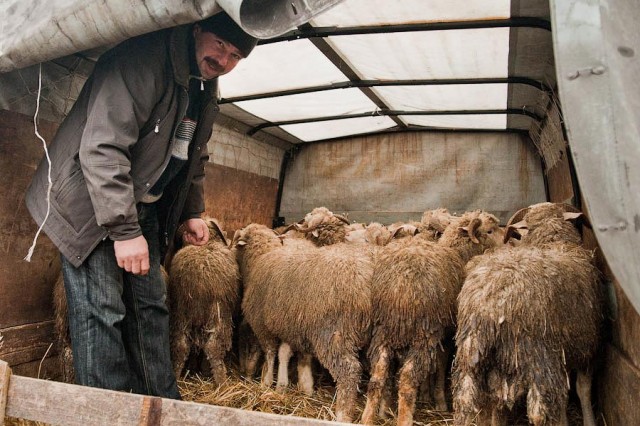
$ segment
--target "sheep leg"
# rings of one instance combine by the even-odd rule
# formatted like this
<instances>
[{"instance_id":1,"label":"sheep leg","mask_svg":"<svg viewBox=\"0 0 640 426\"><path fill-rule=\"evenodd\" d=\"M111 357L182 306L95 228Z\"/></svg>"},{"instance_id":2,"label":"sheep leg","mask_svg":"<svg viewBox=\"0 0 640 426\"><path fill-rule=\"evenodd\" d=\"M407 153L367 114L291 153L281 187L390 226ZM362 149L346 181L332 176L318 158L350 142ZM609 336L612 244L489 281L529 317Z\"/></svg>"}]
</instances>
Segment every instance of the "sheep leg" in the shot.
<instances>
[{"instance_id":1,"label":"sheep leg","mask_svg":"<svg viewBox=\"0 0 640 426\"><path fill-rule=\"evenodd\" d=\"M315 353L319 361L324 367L328 369L333 378L336 383L336 420L339 422L351 422L354 414L358 384L361 378L362 368L357 356L356 346L344 341L340 332L335 330L331 339L330 344L326 346L315 346Z\"/></svg>"},{"instance_id":2,"label":"sheep leg","mask_svg":"<svg viewBox=\"0 0 640 426\"><path fill-rule=\"evenodd\" d=\"M171 357L173 361L173 367L176 378L180 378L188 356L190 351L190 346L187 338L187 334L185 330L176 331L176 330L172 333L171 348Z\"/></svg>"},{"instance_id":3,"label":"sheep leg","mask_svg":"<svg viewBox=\"0 0 640 426\"><path fill-rule=\"evenodd\" d=\"M285 343L281 343L278 352L278 369L276 389L277 391L282 392L288 387L289 383L288 373L288 369L289 363L293 353L289 344Z\"/></svg>"},{"instance_id":4,"label":"sheep leg","mask_svg":"<svg viewBox=\"0 0 640 426\"><path fill-rule=\"evenodd\" d=\"M429 371L428 367L416 352L412 352L407 358L400 370L398 385L398 415L397 426L413 426L413 414L415 409L416 399L421 377L423 377L425 372Z\"/></svg>"},{"instance_id":5,"label":"sheep leg","mask_svg":"<svg viewBox=\"0 0 640 426\"><path fill-rule=\"evenodd\" d=\"M501 407L496 404L491 412L491 426L507 426L507 412L505 408ZM481 424L483 423L478 423Z\"/></svg>"},{"instance_id":6,"label":"sheep leg","mask_svg":"<svg viewBox=\"0 0 640 426\"><path fill-rule=\"evenodd\" d=\"M532 384L527 395L527 413L530 422L537 426L556 424L564 426L568 425L566 411L568 396L568 390L561 380L547 380L550 382L561 382L555 383ZM545 390L554 389L554 393L547 396ZM548 405L548 401L552 401L552 405ZM557 419L556 423L552 419Z\"/></svg>"},{"instance_id":7,"label":"sheep leg","mask_svg":"<svg viewBox=\"0 0 640 426\"><path fill-rule=\"evenodd\" d=\"M65 345L61 352L61 357L63 374L63 378L64 382L69 383L74 383L74 375L75 377L73 366L73 356L71 347Z\"/></svg>"},{"instance_id":8,"label":"sheep leg","mask_svg":"<svg viewBox=\"0 0 640 426\"><path fill-rule=\"evenodd\" d=\"M583 426L595 426L596 423L591 403L591 389L592 379L591 372L587 370L588 371L578 371L576 381L576 391L580 400L583 417Z\"/></svg>"},{"instance_id":9,"label":"sheep leg","mask_svg":"<svg viewBox=\"0 0 640 426\"><path fill-rule=\"evenodd\" d=\"M489 412L487 417L487 411L484 406L482 410L480 400L481 398L480 381L476 376L473 371L460 371L461 366L459 364L455 366L454 377L455 381L454 388L455 389L453 401L454 409L454 425L458 426L465 425L469 425L475 422L478 424L490 424L491 420L491 413ZM480 416L484 421L475 418Z\"/></svg>"},{"instance_id":10,"label":"sheep leg","mask_svg":"<svg viewBox=\"0 0 640 426\"><path fill-rule=\"evenodd\" d=\"M373 424L375 419L375 414L379 407L381 398L388 379L390 359L389 349L385 347L381 347L373 357L371 363L372 367L372 371L368 386L367 395L367 402L362 417L362 424Z\"/></svg>"},{"instance_id":11,"label":"sheep leg","mask_svg":"<svg viewBox=\"0 0 640 426\"><path fill-rule=\"evenodd\" d=\"M243 319L238 330L238 355L240 371L245 377L254 377L262 351L257 338L247 321Z\"/></svg>"},{"instance_id":12,"label":"sheep leg","mask_svg":"<svg viewBox=\"0 0 640 426\"><path fill-rule=\"evenodd\" d=\"M393 368L390 364L389 371L387 377L384 382L384 386L382 392L382 394L378 411L378 416L382 419L387 419L389 414L388 411L391 405L392 400L393 396L393 386L394 382L392 379L394 376L393 372Z\"/></svg>"},{"instance_id":13,"label":"sheep leg","mask_svg":"<svg viewBox=\"0 0 640 426\"><path fill-rule=\"evenodd\" d=\"M448 411L445 393L445 383L447 366L447 362L450 352L448 347L445 349L437 351L436 360L436 367L435 382L433 390L436 410L443 411Z\"/></svg>"},{"instance_id":14,"label":"sheep leg","mask_svg":"<svg viewBox=\"0 0 640 426\"><path fill-rule=\"evenodd\" d=\"M255 375L260 357L262 352L259 345L249 345L251 346L247 352L247 354L244 358L244 368L243 372L246 377L252 377Z\"/></svg>"},{"instance_id":15,"label":"sheep leg","mask_svg":"<svg viewBox=\"0 0 640 426\"><path fill-rule=\"evenodd\" d=\"M301 391L310 397L313 393L314 381L312 373L312 354L306 353L300 353L299 356L297 368L298 374L298 386Z\"/></svg>"},{"instance_id":16,"label":"sheep leg","mask_svg":"<svg viewBox=\"0 0 640 426\"><path fill-rule=\"evenodd\" d=\"M226 351L230 344L231 330L225 333L220 323L210 328L208 337L204 349L205 354L209 362L213 379L215 383L219 386L226 381L226 370L224 362Z\"/></svg>"},{"instance_id":17,"label":"sheep leg","mask_svg":"<svg viewBox=\"0 0 640 426\"><path fill-rule=\"evenodd\" d=\"M265 361L263 365L262 373L262 377L261 381L263 385L270 387L273 382L274 375L274 371L276 352L276 346L275 342L267 346L263 346L265 354Z\"/></svg>"},{"instance_id":18,"label":"sheep leg","mask_svg":"<svg viewBox=\"0 0 640 426\"><path fill-rule=\"evenodd\" d=\"M362 369L361 365L354 351L353 353L346 354L337 362L340 366L338 375L334 376L336 381L337 395L336 400L336 420L339 422L351 422L353 418L357 395L357 387L361 377Z\"/></svg>"}]
</instances>

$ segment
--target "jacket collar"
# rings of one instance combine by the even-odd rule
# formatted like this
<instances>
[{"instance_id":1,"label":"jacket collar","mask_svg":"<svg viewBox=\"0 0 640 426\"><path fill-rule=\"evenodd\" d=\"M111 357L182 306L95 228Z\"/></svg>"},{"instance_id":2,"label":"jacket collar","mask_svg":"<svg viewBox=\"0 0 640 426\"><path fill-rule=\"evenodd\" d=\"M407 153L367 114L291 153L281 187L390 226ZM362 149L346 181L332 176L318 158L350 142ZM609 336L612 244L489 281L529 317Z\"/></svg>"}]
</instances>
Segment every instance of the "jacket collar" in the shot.
<instances>
[{"instance_id":1,"label":"jacket collar","mask_svg":"<svg viewBox=\"0 0 640 426\"><path fill-rule=\"evenodd\" d=\"M189 65L190 61L188 44L193 25L189 24L176 27L171 32L169 44L169 53L176 83L184 87L188 90L189 84L189 73L190 69ZM204 90L207 97L216 98L217 84L217 78L209 81L204 81Z\"/></svg>"}]
</instances>

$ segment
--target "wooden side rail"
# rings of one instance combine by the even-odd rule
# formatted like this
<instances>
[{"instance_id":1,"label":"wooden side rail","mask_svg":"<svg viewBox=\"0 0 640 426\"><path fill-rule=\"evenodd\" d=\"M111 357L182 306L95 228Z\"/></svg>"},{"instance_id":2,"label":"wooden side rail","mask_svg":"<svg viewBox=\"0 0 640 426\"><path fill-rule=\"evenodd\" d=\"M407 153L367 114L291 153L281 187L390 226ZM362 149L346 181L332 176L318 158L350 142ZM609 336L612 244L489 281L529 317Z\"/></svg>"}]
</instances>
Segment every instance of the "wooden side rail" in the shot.
<instances>
[{"instance_id":1,"label":"wooden side rail","mask_svg":"<svg viewBox=\"0 0 640 426\"><path fill-rule=\"evenodd\" d=\"M120 392L12 375L7 363L0 360L0 426L4 423L5 416L47 423L72 426L101 425L137 425L141 426L176 425L293 426L339 425L339 423L291 416L283 416L204 404L174 400Z\"/></svg>"}]
</instances>

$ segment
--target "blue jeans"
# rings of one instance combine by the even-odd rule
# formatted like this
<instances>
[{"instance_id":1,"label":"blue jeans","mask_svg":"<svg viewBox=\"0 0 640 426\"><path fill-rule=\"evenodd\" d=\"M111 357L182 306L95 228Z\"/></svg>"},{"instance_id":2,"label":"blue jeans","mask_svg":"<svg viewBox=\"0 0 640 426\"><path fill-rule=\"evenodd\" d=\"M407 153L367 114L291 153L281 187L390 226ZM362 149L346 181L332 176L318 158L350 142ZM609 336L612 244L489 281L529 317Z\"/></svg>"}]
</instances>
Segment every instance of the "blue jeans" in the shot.
<instances>
[{"instance_id":1,"label":"blue jeans","mask_svg":"<svg viewBox=\"0 0 640 426\"><path fill-rule=\"evenodd\" d=\"M80 267L76 268L62 256L63 273L68 304L70 334L71 338L76 382L81 385L180 399L170 357L169 334L169 314L166 304L166 285L160 271L160 256L157 213L155 204L139 204L138 210L139 222L149 247L150 261L150 271L146 276L134 275L125 271L117 265L112 241L108 239L102 241Z\"/></svg>"}]
</instances>

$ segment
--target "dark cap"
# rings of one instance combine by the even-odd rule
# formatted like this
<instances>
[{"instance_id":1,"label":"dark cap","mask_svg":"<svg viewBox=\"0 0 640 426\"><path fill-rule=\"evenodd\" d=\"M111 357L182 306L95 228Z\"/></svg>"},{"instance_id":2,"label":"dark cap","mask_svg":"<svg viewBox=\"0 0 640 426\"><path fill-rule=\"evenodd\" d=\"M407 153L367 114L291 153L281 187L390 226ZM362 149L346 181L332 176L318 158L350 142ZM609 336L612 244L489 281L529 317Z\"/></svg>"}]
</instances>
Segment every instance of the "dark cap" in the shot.
<instances>
[{"instance_id":1,"label":"dark cap","mask_svg":"<svg viewBox=\"0 0 640 426\"><path fill-rule=\"evenodd\" d=\"M258 39L248 34L225 12L222 11L197 23L204 31L213 33L232 44L242 53L246 58L257 44Z\"/></svg>"}]
</instances>

